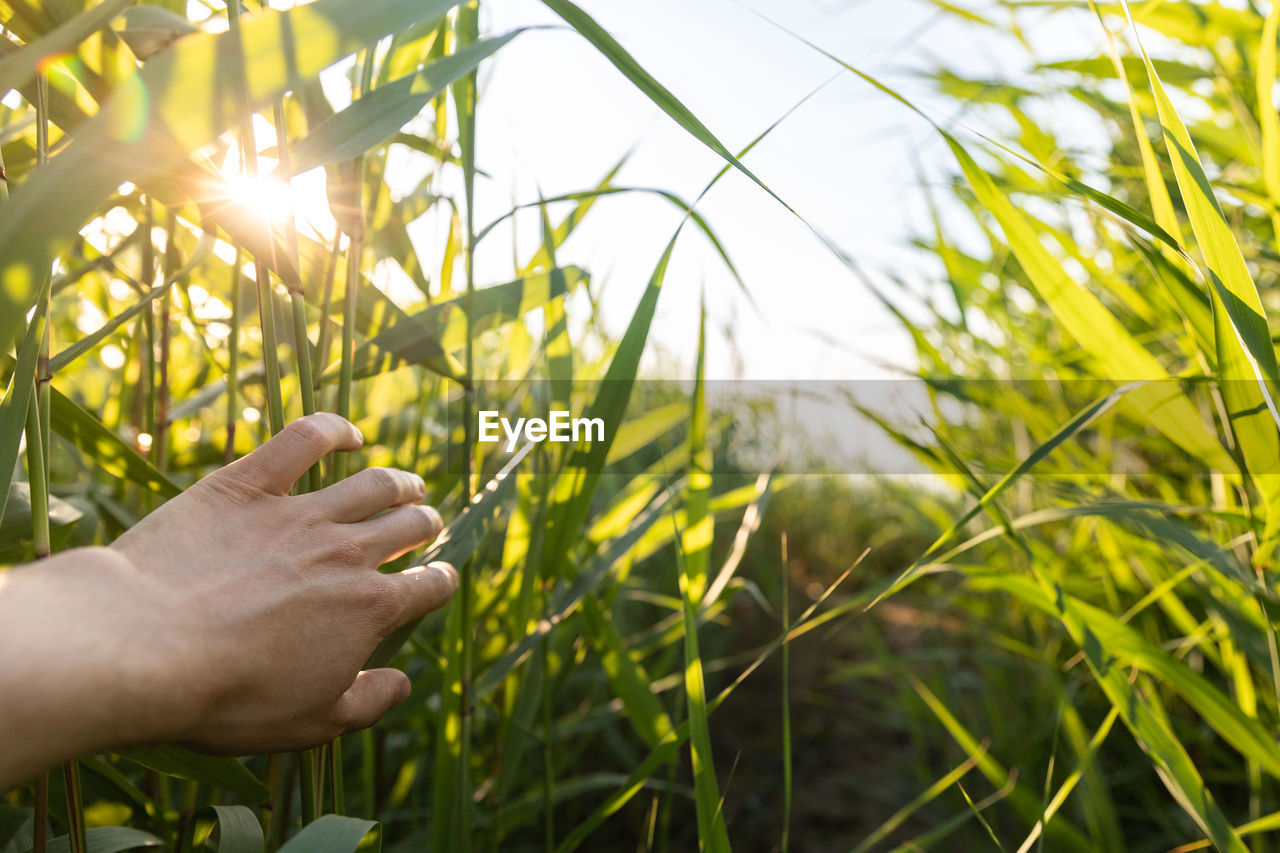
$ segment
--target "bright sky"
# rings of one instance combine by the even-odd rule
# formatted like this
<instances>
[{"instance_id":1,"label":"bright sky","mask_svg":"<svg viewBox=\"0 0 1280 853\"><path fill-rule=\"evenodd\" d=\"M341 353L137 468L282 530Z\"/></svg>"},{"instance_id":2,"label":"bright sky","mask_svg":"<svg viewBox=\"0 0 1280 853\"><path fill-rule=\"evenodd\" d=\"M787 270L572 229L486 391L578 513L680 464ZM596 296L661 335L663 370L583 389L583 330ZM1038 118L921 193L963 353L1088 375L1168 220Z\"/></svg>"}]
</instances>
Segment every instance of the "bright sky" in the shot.
<instances>
[{"instance_id":1,"label":"bright sky","mask_svg":"<svg viewBox=\"0 0 1280 853\"><path fill-rule=\"evenodd\" d=\"M940 63L992 78L1010 79L1029 62L1024 51L943 14L921 0L742 0L649 0L641 4L580 0L583 6L735 152L840 69L822 55L752 13L748 5L902 91L940 118L957 113L956 104L936 97L914 71ZM702 236L687 232L673 260L654 327L658 371L687 375L695 350L699 295L705 290L713 337L708 375L757 379L841 379L887 375L880 363L911 366L911 346L894 321L799 220L736 172L723 180L698 207L715 228L761 308L753 309ZM665 116L585 41L569 30L530 31L505 48L483 77L478 164L493 177L478 187L478 224L522 201L590 188L633 146L618 184L664 187L692 200L723 163ZM846 72L798 109L746 158L747 165L803 216L869 270L892 269L918 281L930 262L905 247L926 220L917 169L935 177L953 164L927 123ZM560 254L559 262L582 264L607 283L603 304L607 327L620 335L659 255L682 215L666 201L637 195L603 199ZM1029 32L1040 58L1084 56L1097 49L1101 36L1086 17L1058 18ZM535 0L487 4L486 31L500 32L527 24L563 24ZM511 234L498 231L477 265L482 284L509 278ZM526 257L539 240L536 212L520 226L521 255Z\"/></svg>"}]
</instances>

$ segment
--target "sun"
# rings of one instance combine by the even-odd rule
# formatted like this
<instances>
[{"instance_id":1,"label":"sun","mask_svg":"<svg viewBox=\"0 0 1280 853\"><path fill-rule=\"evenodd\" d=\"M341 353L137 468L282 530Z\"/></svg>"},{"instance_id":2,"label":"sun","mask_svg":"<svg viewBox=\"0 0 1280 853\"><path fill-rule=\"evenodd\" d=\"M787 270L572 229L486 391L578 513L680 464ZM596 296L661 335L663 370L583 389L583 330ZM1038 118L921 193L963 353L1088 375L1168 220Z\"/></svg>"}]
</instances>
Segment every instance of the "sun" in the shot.
<instances>
[{"instance_id":1,"label":"sun","mask_svg":"<svg viewBox=\"0 0 1280 853\"><path fill-rule=\"evenodd\" d=\"M289 185L271 178L242 175L234 175L226 179L226 193L233 203L260 219L270 223L288 222L292 213L292 199Z\"/></svg>"}]
</instances>

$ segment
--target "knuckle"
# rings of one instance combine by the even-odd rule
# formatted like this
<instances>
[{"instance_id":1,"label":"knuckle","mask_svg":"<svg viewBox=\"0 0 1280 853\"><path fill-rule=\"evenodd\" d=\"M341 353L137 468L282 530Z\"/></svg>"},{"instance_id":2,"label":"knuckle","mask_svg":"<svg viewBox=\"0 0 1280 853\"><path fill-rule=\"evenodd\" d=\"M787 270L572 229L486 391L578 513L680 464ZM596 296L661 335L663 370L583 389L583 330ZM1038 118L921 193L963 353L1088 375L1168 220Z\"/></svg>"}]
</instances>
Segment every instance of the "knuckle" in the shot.
<instances>
[{"instance_id":1,"label":"knuckle","mask_svg":"<svg viewBox=\"0 0 1280 853\"><path fill-rule=\"evenodd\" d=\"M300 511L292 513L291 525L301 543L305 546L309 545L313 548L316 541L325 537L331 529L332 524L322 513L319 508L308 504L302 504ZM289 508L292 509L303 502L291 501Z\"/></svg>"},{"instance_id":2,"label":"knuckle","mask_svg":"<svg viewBox=\"0 0 1280 853\"><path fill-rule=\"evenodd\" d=\"M438 511L434 507L424 506L422 510L428 526L429 538L434 539L442 533L444 526L443 518Z\"/></svg>"},{"instance_id":3,"label":"knuckle","mask_svg":"<svg viewBox=\"0 0 1280 853\"><path fill-rule=\"evenodd\" d=\"M368 468L364 473L364 477L368 482L370 488L380 493L398 493L400 484L400 479L396 472L391 469L383 467Z\"/></svg>"},{"instance_id":4,"label":"knuckle","mask_svg":"<svg viewBox=\"0 0 1280 853\"><path fill-rule=\"evenodd\" d=\"M194 485L193 490L195 494L206 494L216 503L225 503L234 506L243 506L265 495L258 484L261 478L256 461L246 457L203 478Z\"/></svg>"},{"instance_id":5,"label":"knuckle","mask_svg":"<svg viewBox=\"0 0 1280 853\"><path fill-rule=\"evenodd\" d=\"M412 528L416 537L421 541L428 541L435 538L440 532L442 527L442 521L438 512L433 507L417 505L406 506L406 512L410 515Z\"/></svg>"},{"instance_id":6,"label":"knuckle","mask_svg":"<svg viewBox=\"0 0 1280 853\"><path fill-rule=\"evenodd\" d=\"M356 536L348 534L336 534L331 542L328 551L332 560L340 565L351 566L358 566L367 562L367 547L363 540Z\"/></svg>"},{"instance_id":7,"label":"knuckle","mask_svg":"<svg viewBox=\"0 0 1280 853\"><path fill-rule=\"evenodd\" d=\"M361 611L377 624L381 625L394 619L403 609L403 598L399 586L383 575L375 573L375 577L367 579L362 585L356 596Z\"/></svg>"},{"instance_id":8,"label":"knuckle","mask_svg":"<svg viewBox=\"0 0 1280 853\"><path fill-rule=\"evenodd\" d=\"M321 416L330 417L329 413L315 413L291 422L286 428L295 438L308 445L319 445L326 444L327 431L324 426L325 420Z\"/></svg>"}]
</instances>

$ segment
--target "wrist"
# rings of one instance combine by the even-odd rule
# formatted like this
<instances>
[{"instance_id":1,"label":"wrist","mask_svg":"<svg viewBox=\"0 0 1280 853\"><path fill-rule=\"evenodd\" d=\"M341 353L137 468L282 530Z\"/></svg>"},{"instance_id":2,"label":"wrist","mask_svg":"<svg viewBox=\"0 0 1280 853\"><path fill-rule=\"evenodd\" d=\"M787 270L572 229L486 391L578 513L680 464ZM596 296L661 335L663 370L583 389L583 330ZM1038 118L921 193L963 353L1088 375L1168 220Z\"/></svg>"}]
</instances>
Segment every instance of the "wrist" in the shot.
<instances>
[{"instance_id":1,"label":"wrist","mask_svg":"<svg viewBox=\"0 0 1280 853\"><path fill-rule=\"evenodd\" d=\"M107 569L113 576L113 584L127 600L118 610L133 615L128 627L103 622L104 633L114 639L115 655L107 664L118 699L114 714L122 724L114 733L114 747L176 741L186 737L201 715L204 703L202 690L203 676L194 653L192 633L184 630L182 619L186 606L144 574L121 548L99 548L100 569Z\"/></svg>"},{"instance_id":2,"label":"wrist","mask_svg":"<svg viewBox=\"0 0 1280 853\"><path fill-rule=\"evenodd\" d=\"M190 677L182 665L190 658L172 618L172 606L123 553L108 547L87 547L68 551L7 573L5 587L0 593L0 617L15 615L22 627L0 651L5 657L1 695L15 689L23 691L28 717L19 730L31 729L62 751L61 759L98 750L179 738L194 714L189 691L176 687Z\"/></svg>"}]
</instances>

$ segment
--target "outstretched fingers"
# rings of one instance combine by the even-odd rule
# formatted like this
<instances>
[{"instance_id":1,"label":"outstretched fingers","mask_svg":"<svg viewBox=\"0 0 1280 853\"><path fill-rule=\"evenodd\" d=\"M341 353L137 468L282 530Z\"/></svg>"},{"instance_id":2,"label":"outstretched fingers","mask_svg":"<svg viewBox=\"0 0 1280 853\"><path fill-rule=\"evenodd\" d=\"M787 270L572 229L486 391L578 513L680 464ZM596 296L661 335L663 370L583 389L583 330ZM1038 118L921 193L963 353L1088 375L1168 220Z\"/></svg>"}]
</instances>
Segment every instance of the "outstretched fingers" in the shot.
<instances>
[{"instance_id":1,"label":"outstretched fingers","mask_svg":"<svg viewBox=\"0 0 1280 853\"><path fill-rule=\"evenodd\" d=\"M435 539L444 527L441 517L434 508L416 504L403 504L381 515L347 526L360 549L362 560L377 565L388 562Z\"/></svg>"},{"instance_id":2,"label":"outstretched fingers","mask_svg":"<svg viewBox=\"0 0 1280 853\"><path fill-rule=\"evenodd\" d=\"M387 468L368 468L304 498L315 506L321 515L334 522L353 523L366 520L376 513L405 504L418 503L426 497L426 487L421 477L405 471Z\"/></svg>"},{"instance_id":3,"label":"outstretched fingers","mask_svg":"<svg viewBox=\"0 0 1280 853\"><path fill-rule=\"evenodd\" d=\"M263 445L224 469L227 475L241 478L247 485L254 486L272 494L286 495L297 480L314 464L330 452L357 450L363 443L363 436L353 424L338 415L325 412L319 412L293 421Z\"/></svg>"},{"instance_id":4,"label":"outstretched fingers","mask_svg":"<svg viewBox=\"0 0 1280 853\"><path fill-rule=\"evenodd\" d=\"M361 671L351 686L340 698L335 709L335 720L344 733L366 728L381 719L389 710L405 701L410 694L410 680L399 670L384 668ZM456 570L449 563L435 562L424 566L416 567L385 577L397 592L398 605L394 627L418 619L445 604L457 589L458 579Z\"/></svg>"},{"instance_id":5,"label":"outstretched fingers","mask_svg":"<svg viewBox=\"0 0 1280 853\"><path fill-rule=\"evenodd\" d=\"M433 562L427 565L414 567L385 577L397 587L400 603L393 628L421 618L444 605L453 595L458 585L458 575L453 566L445 562Z\"/></svg>"}]
</instances>

